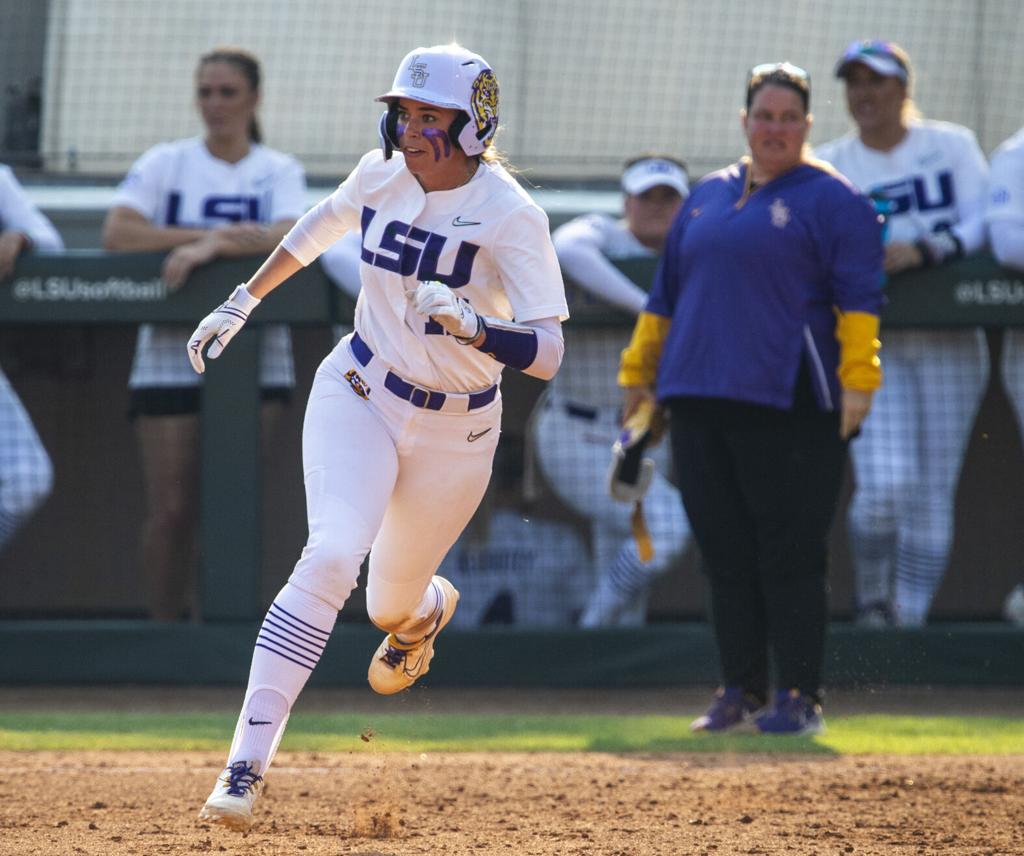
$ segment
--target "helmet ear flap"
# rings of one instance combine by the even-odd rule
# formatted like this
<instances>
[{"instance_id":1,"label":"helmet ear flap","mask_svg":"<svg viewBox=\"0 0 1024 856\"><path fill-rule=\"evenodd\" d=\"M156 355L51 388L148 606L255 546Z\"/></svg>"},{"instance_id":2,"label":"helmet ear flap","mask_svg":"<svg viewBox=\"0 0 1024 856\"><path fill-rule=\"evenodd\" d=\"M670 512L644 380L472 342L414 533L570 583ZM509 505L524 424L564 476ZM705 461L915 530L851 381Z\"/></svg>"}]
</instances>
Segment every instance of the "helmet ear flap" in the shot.
<instances>
[{"instance_id":1,"label":"helmet ear flap","mask_svg":"<svg viewBox=\"0 0 1024 856\"><path fill-rule=\"evenodd\" d=\"M388 107L387 111L383 113L380 119L378 128L381 146L384 153L384 159L389 160L396 149L400 147L397 128L398 122L398 109L397 102L391 102Z\"/></svg>"},{"instance_id":2,"label":"helmet ear flap","mask_svg":"<svg viewBox=\"0 0 1024 856\"><path fill-rule=\"evenodd\" d=\"M494 126L494 121L489 119L482 130L477 131L475 124L471 124L469 115L461 110L451 124L448 134L451 141L469 156L481 155L486 149L493 134Z\"/></svg>"}]
</instances>

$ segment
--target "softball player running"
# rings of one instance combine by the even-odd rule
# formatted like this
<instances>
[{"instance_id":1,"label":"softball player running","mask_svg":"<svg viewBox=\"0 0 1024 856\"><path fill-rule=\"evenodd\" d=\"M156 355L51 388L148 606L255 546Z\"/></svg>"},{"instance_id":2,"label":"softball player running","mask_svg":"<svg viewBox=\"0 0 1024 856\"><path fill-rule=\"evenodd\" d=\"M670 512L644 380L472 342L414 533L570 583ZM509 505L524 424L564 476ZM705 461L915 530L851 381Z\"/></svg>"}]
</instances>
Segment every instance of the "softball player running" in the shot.
<instances>
[{"instance_id":1,"label":"softball player running","mask_svg":"<svg viewBox=\"0 0 1024 856\"><path fill-rule=\"evenodd\" d=\"M533 450L545 479L560 500L589 521L597 582L579 620L583 627L640 625L645 619L647 590L687 544L689 529L678 490L667 479L669 460L666 442L653 449L659 468L643 501L652 541L653 559L642 561L631 533L631 506L613 500L605 487L610 448L620 432L620 393L616 381L620 351L628 342L628 331L613 328L581 327L566 331L567 358L531 421ZM688 193L688 179L683 164L669 157L642 156L627 163L621 180L625 194L624 219L598 214L584 215L556 229L552 240L564 272L595 298L634 317L643 309L648 295L611 263L617 259L654 256L661 251L672 220Z\"/></svg>"},{"instance_id":2,"label":"softball player running","mask_svg":"<svg viewBox=\"0 0 1024 856\"><path fill-rule=\"evenodd\" d=\"M370 620L387 633L371 660L367 678L375 692L398 693L428 671L437 634L451 619L460 595L435 570L474 512L486 489L500 432L499 376L506 365L547 380L557 372L563 348L559 322L568 316L559 266L550 240L546 216L500 164L490 144L498 125L498 85L485 60L457 45L415 49L401 61L392 88L378 99L388 104L380 122L382 150L366 154L339 189L303 217L252 278L202 321L186 345L195 370L204 371L203 350L215 359L265 295L351 230L362 231L362 282L353 331L322 362L310 393L302 441L310 536L290 578L271 606L256 642L247 691L227 764L200 816L245 830L291 708L328 641L339 610L356 584L361 562L370 553L366 604Z\"/></svg>"},{"instance_id":3,"label":"softball player running","mask_svg":"<svg viewBox=\"0 0 1024 856\"><path fill-rule=\"evenodd\" d=\"M994 254L1001 264L1024 271L1024 127L997 148L991 159L990 192L987 210L987 224L990 243ZM1024 337L1019 329L1007 328L1004 333L1001 367L1005 387L1018 419L1018 423L1024 434ZM1008 593L1003 611L1006 618L1017 623L1024 623L1024 581Z\"/></svg>"},{"instance_id":4,"label":"softball player running","mask_svg":"<svg viewBox=\"0 0 1024 856\"><path fill-rule=\"evenodd\" d=\"M860 438L852 445L856 490L849 512L850 543L855 565L857 610L863 624L923 625L948 562L954 526L954 496L966 443L988 379L988 354L981 329L887 330L884 337L885 379ZM856 132L822 146L817 153L874 198L887 200L889 212L885 265L888 275L908 269L935 266L979 249L983 245L987 165L972 131L954 124L918 119L911 97L912 71L906 52L892 42L866 41L852 43L838 62L835 75L845 81L849 113L857 125Z\"/></svg>"},{"instance_id":5,"label":"softball player running","mask_svg":"<svg viewBox=\"0 0 1024 856\"><path fill-rule=\"evenodd\" d=\"M104 227L104 247L116 251L168 251L162 275L170 289L180 288L194 268L221 257L267 254L306 210L304 170L295 159L261 144L256 112L260 95L260 65L249 52L223 47L202 57L196 73L196 100L206 128L205 136L156 145L140 157L119 187ZM141 326L129 380L132 410L140 443L147 498L147 515L142 532L142 562L154 584L150 615L159 620L178 620L187 609L195 563L197 520L199 382L179 344L189 330L171 326ZM261 367L264 431L267 436L295 382L289 331L276 324L262 330Z\"/></svg>"},{"instance_id":6,"label":"softball player running","mask_svg":"<svg viewBox=\"0 0 1024 856\"><path fill-rule=\"evenodd\" d=\"M52 489L53 473L51 461L24 407L4 374L0 370L0 551L24 521L48 496ZM27 248L54 251L63 250L63 243L55 228L31 201L8 166L0 164L0 281L11 275L18 256Z\"/></svg>"}]
</instances>

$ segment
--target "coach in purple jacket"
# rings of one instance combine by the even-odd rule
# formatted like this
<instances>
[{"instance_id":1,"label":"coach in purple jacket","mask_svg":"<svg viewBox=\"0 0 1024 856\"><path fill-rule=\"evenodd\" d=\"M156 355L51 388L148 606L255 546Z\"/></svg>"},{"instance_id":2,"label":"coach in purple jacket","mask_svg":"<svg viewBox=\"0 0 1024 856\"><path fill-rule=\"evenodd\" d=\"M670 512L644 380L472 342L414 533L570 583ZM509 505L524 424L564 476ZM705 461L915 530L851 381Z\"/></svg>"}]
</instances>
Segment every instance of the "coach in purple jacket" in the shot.
<instances>
[{"instance_id":1,"label":"coach in purple jacket","mask_svg":"<svg viewBox=\"0 0 1024 856\"><path fill-rule=\"evenodd\" d=\"M707 713L692 724L692 730L718 732L751 724L763 733L805 734L822 732L821 677L827 614L826 581L827 535L836 508L848 443L865 417L881 377L877 340L883 257L881 228L871 203L832 169L808 157L810 81L803 69L785 63L756 66L750 73L742 121L751 155L698 183L674 222L654 287L623 358L619 381L626 389L626 415L651 394L671 413L671 438L684 504L703 556L723 683Z\"/></svg>"}]
</instances>

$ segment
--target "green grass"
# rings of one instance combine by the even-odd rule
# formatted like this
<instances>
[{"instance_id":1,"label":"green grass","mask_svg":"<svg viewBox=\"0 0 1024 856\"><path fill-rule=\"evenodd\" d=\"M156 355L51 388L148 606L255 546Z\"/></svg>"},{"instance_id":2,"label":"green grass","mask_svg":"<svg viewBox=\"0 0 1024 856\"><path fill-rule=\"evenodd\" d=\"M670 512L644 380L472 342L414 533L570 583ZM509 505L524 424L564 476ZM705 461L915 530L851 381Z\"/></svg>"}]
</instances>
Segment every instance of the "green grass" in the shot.
<instances>
[{"instance_id":1,"label":"green grass","mask_svg":"<svg viewBox=\"0 0 1024 856\"><path fill-rule=\"evenodd\" d=\"M828 734L814 738L770 738L748 735L713 737L689 735L687 728L689 717L548 715L538 716L427 714L298 714L292 718L282 746L285 750L337 752L525 751L684 752L794 752L828 754L1024 754L1024 720L1012 718L866 715L828 718ZM221 713L174 714L78 712L0 713L0 750L223 750L232 737L234 716Z\"/></svg>"}]
</instances>

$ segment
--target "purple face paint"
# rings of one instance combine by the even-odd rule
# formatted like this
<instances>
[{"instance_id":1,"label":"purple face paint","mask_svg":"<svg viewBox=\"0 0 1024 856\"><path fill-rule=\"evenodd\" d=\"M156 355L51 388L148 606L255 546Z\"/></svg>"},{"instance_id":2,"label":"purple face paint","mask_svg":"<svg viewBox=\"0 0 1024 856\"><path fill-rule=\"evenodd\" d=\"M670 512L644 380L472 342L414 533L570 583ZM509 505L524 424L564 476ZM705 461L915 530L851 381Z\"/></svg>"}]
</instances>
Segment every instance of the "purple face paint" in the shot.
<instances>
[{"instance_id":1,"label":"purple face paint","mask_svg":"<svg viewBox=\"0 0 1024 856\"><path fill-rule=\"evenodd\" d=\"M444 150L443 155L447 159L451 154L451 143L447 132L436 128L424 128L422 132L423 137L429 141L434 151L435 158L435 162L439 161L442 157L441 148L439 142L443 143Z\"/></svg>"}]
</instances>

